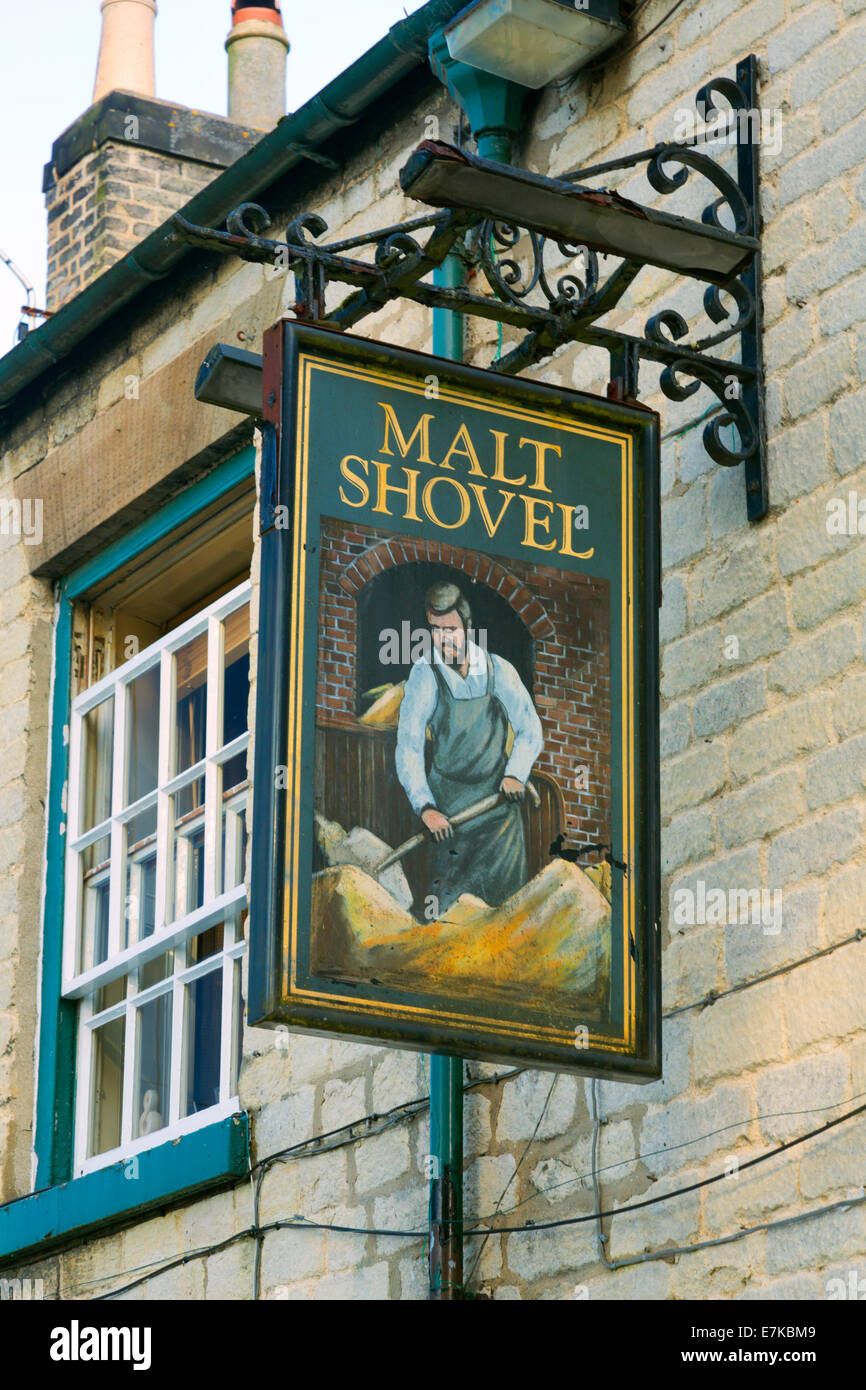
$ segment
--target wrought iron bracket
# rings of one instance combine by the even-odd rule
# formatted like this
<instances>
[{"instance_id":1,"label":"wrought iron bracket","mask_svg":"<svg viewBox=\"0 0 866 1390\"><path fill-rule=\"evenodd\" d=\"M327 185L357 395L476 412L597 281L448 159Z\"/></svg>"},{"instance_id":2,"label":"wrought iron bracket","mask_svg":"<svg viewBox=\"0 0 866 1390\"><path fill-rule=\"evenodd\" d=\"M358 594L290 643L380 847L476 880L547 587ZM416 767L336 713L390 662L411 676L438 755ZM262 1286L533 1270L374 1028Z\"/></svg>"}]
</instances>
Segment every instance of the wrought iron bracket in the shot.
<instances>
[{"instance_id":1,"label":"wrought iron bracket","mask_svg":"<svg viewBox=\"0 0 866 1390\"><path fill-rule=\"evenodd\" d=\"M317 213L305 213L290 222L283 242L264 237L271 219L259 204L244 203L228 217L225 232L191 224L179 214L173 219L176 235L193 245L264 263L295 276L295 298L291 308L299 319L346 331L393 300L404 298L429 308L444 308L506 324L523 334L516 346L492 364L497 371L514 374L551 356L566 343L578 342L604 349L610 354L610 396L637 400L641 361L661 363L660 388L668 399L682 403L706 385L717 399L703 430L704 447L712 461L726 467L744 466L748 519L758 521L768 510L762 333L760 249L752 253L744 271L721 284L706 284L703 308L715 330L695 338L678 310L663 309L648 320L641 337L604 327L600 321L618 304L646 262L637 257L622 259L602 282L597 251L500 222L481 209L435 211L392 226L330 243L320 242L328 227ZM681 188L693 171L709 181L715 194L702 213L702 224L724 228L723 215L738 234L760 237L759 170L760 114L758 106L756 58L752 55L738 64L736 80L716 78L701 87L694 100L699 117L736 142L736 178L698 147L707 137L697 132L691 140L664 144L564 176L585 188L588 180L614 171L644 165L648 184L662 196ZM468 284L454 288L434 284L428 276L450 255L459 254L469 268ZM326 293L332 282L351 286L351 293L329 310ZM738 357L716 355L738 340ZM487 294L471 289L472 280L485 282Z\"/></svg>"}]
</instances>

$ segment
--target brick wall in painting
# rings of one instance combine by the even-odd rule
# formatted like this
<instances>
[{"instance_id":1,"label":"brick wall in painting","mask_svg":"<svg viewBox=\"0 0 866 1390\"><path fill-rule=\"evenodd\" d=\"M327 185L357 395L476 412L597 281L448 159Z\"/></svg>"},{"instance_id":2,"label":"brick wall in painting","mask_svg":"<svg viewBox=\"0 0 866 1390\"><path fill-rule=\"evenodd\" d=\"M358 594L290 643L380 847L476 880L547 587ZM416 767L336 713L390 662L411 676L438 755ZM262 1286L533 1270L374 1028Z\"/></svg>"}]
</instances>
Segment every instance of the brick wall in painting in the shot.
<instances>
[{"instance_id":1,"label":"brick wall in painting","mask_svg":"<svg viewBox=\"0 0 866 1390\"><path fill-rule=\"evenodd\" d=\"M322 527L317 708L331 721L354 723L357 706L356 654L358 639L358 599L367 584L394 566L433 562L449 566L476 584L483 583L501 595L526 626L534 642L533 694L544 732L544 748L536 766L554 776L563 793L570 839L606 842L610 831L610 626L607 587L586 577L506 558L497 559L444 542L417 541L366 525L329 520Z\"/></svg>"}]
</instances>

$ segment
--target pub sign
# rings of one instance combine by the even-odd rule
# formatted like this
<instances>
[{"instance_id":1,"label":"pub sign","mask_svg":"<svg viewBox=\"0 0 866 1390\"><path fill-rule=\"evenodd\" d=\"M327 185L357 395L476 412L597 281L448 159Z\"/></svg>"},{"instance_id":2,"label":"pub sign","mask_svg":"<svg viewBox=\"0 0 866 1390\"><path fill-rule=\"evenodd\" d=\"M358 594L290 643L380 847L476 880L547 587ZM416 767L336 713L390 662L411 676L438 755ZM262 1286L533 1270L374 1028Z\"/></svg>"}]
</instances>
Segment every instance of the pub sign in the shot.
<instances>
[{"instance_id":1,"label":"pub sign","mask_svg":"<svg viewBox=\"0 0 866 1390\"><path fill-rule=\"evenodd\" d=\"M658 635L659 564L657 415L640 408L285 321L266 334L250 942L249 1020L429 1051L638 1080L659 1075Z\"/></svg>"}]
</instances>

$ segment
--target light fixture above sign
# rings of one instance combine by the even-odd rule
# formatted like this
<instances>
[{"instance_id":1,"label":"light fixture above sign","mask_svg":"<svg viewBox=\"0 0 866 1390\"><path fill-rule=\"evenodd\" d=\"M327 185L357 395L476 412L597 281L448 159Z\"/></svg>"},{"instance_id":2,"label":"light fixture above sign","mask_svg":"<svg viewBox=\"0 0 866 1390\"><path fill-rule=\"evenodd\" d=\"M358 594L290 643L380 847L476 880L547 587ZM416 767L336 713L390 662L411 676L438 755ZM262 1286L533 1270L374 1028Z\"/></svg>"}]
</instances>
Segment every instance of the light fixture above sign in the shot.
<instances>
[{"instance_id":1,"label":"light fixture above sign","mask_svg":"<svg viewBox=\"0 0 866 1390\"><path fill-rule=\"evenodd\" d=\"M443 30L449 53L454 59L530 88L538 88L578 70L622 37L627 30L621 16L621 0L474 0Z\"/></svg>"}]
</instances>

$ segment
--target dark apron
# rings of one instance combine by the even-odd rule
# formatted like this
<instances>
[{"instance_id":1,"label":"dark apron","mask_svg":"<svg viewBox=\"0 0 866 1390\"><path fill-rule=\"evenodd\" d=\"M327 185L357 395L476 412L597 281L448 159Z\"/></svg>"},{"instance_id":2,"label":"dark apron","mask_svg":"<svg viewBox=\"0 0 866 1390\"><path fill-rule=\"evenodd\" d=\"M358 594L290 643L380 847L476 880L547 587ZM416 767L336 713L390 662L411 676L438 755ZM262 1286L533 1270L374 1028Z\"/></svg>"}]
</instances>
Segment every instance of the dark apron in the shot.
<instances>
[{"instance_id":1,"label":"dark apron","mask_svg":"<svg viewBox=\"0 0 866 1390\"><path fill-rule=\"evenodd\" d=\"M448 817L499 791L507 762L506 745L508 723L503 707L493 694L493 667L487 652L487 687L485 695L456 700L436 662L431 665L438 684L438 700L430 725L433 755L428 779L437 809ZM438 915L445 911L463 893L473 894L492 906L501 904L527 882L526 848L521 809L519 802L506 802L462 826L455 827L451 838L431 844L431 872L430 893L439 898Z\"/></svg>"}]
</instances>

